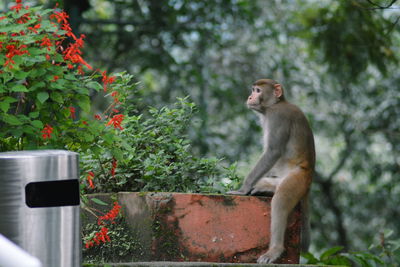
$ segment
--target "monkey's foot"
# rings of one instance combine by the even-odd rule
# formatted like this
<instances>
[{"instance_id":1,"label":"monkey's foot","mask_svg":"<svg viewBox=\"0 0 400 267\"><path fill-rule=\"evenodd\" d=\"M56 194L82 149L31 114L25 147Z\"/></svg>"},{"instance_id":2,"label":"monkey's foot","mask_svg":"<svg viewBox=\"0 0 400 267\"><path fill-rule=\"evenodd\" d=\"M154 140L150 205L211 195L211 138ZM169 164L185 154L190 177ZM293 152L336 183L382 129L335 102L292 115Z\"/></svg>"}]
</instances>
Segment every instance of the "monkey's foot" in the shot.
<instances>
[{"instance_id":1,"label":"monkey's foot","mask_svg":"<svg viewBox=\"0 0 400 267\"><path fill-rule=\"evenodd\" d=\"M258 258L257 263L264 264L272 263L276 261L281 255L284 250L283 248L278 247L274 247L270 249L265 253Z\"/></svg>"}]
</instances>

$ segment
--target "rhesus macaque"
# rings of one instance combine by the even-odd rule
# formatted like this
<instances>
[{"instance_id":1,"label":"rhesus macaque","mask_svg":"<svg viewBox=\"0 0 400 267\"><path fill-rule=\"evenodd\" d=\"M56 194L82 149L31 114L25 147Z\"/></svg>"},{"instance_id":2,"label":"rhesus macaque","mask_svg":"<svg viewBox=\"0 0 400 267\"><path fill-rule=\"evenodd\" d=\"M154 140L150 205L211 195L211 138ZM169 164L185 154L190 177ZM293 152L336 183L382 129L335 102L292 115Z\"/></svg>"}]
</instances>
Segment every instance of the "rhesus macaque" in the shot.
<instances>
[{"instance_id":1,"label":"rhesus macaque","mask_svg":"<svg viewBox=\"0 0 400 267\"><path fill-rule=\"evenodd\" d=\"M284 250L284 239L288 216L296 205L301 202L302 220L301 246L303 251L308 250L309 240L309 220L308 197L315 164L315 152L313 135L308 122L302 111L296 106L286 101L282 86L274 80L266 79L260 79L253 84L252 91L247 101L247 106L259 115L263 131L263 145L264 151L257 163L246 178L238 191L231 191L227 194L248 195L254 195L258 193L273 193L271 208L271 238L268 251L258 258L258 263L271 263L276 261L281 255Z\"/></svg>"}]
</instances>

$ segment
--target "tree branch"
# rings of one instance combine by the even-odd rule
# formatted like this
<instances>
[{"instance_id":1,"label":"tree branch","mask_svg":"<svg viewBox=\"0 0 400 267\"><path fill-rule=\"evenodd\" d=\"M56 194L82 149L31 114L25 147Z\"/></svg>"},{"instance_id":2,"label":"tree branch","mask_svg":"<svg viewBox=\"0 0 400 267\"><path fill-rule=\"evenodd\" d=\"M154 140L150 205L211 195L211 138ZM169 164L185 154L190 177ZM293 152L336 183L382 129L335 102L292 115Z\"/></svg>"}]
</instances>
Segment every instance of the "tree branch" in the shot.
<instances>
[{"instance_id":1,"label":"tree branch","mask_svg":"<svg viewBox=\"0 0 400 267\"><path fill-rule=\"evenodd\" d=\"M346 144L345 149L341 153L341 158L329 175L325 179L317 170L315 173L315 181L321 186L321 190L326 198L329 207L332 211L335 217L336 230L338 234L338 243L348 250L348 245L347 232L344 226L343 220L343 216L340 208L337 202L336 203L337 198L334 193L334 183L332 182L333 178L343 167L347 160L350 156L353 149L351 144L350 136L352 131L348 132L345 132L344 136Z\"/></svg>"},{"instance_id":2,"label":"tree branch","mask_svg":"<svg viewBox=\"0 0 400 267\"><path fill-rule=\"evenodd\" d=\"M380 5L376 3L371 0L365 0L369 3L374 6L376 7L372 9L387 9L391 7L397 0L391 0L391 1L388 5L384 6L380 6Z\"/></svg>"},{"instance_id":3,"label":"tree branch","mask_svg":"<svg viewBox=\"0 0 400 267\"><path fill-rule=\"evenodd\" d=\"M322 178L321 174L317 172L315 172L315 174L316 182L320 184L321 188L321 190L326 198L329 207L332 211L334 215L335 219L335 227L338 234L338 244L342 246L347 250L348 246L347 232L344 226L343 222L343 218L341 210L336 202L337 198L334 197L333 188L333 184L331 180L326 179Z\"/></svg>"}]
</instances>

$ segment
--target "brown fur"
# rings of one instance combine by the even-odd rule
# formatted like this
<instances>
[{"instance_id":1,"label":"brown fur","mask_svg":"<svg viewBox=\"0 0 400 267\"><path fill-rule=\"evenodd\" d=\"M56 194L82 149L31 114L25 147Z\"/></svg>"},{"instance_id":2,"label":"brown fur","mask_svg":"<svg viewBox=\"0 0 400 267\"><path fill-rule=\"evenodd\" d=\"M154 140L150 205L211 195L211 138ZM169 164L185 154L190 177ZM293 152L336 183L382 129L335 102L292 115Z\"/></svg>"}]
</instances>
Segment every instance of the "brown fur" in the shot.
<instances>
[{"instance_id":1,"label":"brown fur","mask_svg":"<svg viewBox=\"0 0 400 267\"><path fill-rule=\"evenodd\" d=\"M263 131L264 151L260 158L243 183L239 190L228 192L232 194L256 194L262 192L274 192L271 205L271 237L269 250L258 258L258 263L271 263L276 261L281 255L284 250L283 242L287 223L287 217L297 204L301 202L302 210L302 251L307 250L309 241L309 214L308 199L315 163L315 152L313 134L306 118L299 108L285 100L282 86L274 80L268 79L260 79L253 84L252 93L249 97L247 103L249 108L254 110L259 115Z\"/></svg>"}]
</instances>

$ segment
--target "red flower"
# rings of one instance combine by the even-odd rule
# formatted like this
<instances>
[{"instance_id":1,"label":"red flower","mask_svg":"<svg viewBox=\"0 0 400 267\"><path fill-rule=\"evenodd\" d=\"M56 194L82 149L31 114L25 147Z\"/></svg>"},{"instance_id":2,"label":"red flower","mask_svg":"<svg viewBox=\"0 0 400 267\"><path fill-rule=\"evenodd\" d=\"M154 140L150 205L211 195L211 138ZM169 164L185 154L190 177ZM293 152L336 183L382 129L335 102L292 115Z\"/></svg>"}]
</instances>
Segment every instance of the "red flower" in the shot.
<instances>
[{"instance_id":1,"label":"red flower","mask_svg":"<svg viewBox=\"0 0 400 267\"><path fill-rule=\"evenodd\" d=\"M42 132L42 137L44 140L48 138L50 139L51 137L51 133L53 132L53 128L48 124L46 124L46 125L41 132Z\"/></svg>"},{"instance_id":2,"label":"red flower","mask_svg":"<svg viewBox=\"0 0 400 267\"><path fill-rule=\"evenodd\" d=\"M23 4L17 2L17 5L15 5L9 8L12 10L15 10L18 14L19 12L23 7Z\"/></svg>"},{"instance_id":3,"label":"red flower","mask_svg":"<svg viewBox=\"0 0 400 267\"><path fill-rule=\"evenodd\" d=\"M27 28L37 34L38 33L37 28L38 30L41 26L41 24L38 24L33 27L29 27Z\"/></svg>"},{"instance_id":4,"label":"red flower","mask_svg":"<svg viewBox=\"0 0 400 267\"><path fill-rule=\"evenodd\" d=\"M124 118L124 115L122 114L117 114L119 115L114 115L106 125L107 126L111 125L112 123L115 129L117 129L117 128L121 130L123 130L123 126L122 128L121 124Z\"/></svg>"},{"instance_id":5,"label":"red flower","mask_svg":"<svg viewBox=\"0 0 400 267\"><path fill-rule=\"evenodd\" d=\"M84 35L80 35L82 36L79 39L75 39L76 43L71 43L63 52L64 56L64 60L69 61L73 63L79 63L85 65L88 69L92 69L92 68L86 61L85 62L81 56L82 52L81 53L80 48L82 48L84 43L83 42ZM68 68L73 68L73 64L68 64Z\"/></svg>"},{"instance_id":6,"label":"red flower","mask_svg":"<svg viewBox=\"0 0 400 267\"><path fill-rule=\"evenodd\" d=\"M115 104L116 103L119 103L119 101L118 97L119 93L117 91L113 91L111 94L111 95L114 99Z\"/></svg>"},{"instance_id":7,"label":"red flower","mask_svg":"<svg viewBox=\"0 0 400 267\"><path fill-rule=\"evenodd\" d=\"M82 121L82 122L84 125L88 125L88 124L86 121Z\"/></svg>"},{"instance_id":8,"label":"red flower","mask_svg":"<svg viewBox=\"0 0 400 267\"><path fill-rule=\"evenodd\" d=\"M94 246L94 243L91 241L87 241L85 244L85 248L87 249Z\"/></svg>"},{"instance_id":9,"label":"red flower","mask_svg":"<svg viewBox=\"0 0 400 267\"><path fill-rule=\"evenodd\" d=\"M61 50L64 55L64 60L69 61L66 66L71 69L75 67L71 64L77 64L77 63L81 64L85 66L89 69L93 69L81 56L82 52L80 50L84 44L83 40L86 36L82 34L78 39L73 33L71 27L68 21L69 15L63 11L62 12L54 11L54 14L50 15L50 19L55 19L59 23L61 23L61 29L67 32L66 36L73 38L75 42L74 43L70 43L68 47L64 50L59 42L55 45ZM78 73L83 74L82 66L78 66Z\"/></svg>"},{"instance_id":10,"label":"red flower","mask_svg":"<svg viewBox=\"0 0 400 267\"><path fill-rule=\"evenodd\" d=\"M122 207L117 203L119 202L114 202L114 206L113 207L108 213L103 216L100 216L98 219L98 223L99 225L103 225L105 220L107 220L113 223L115 219L118 215Z\"/></svg>"},{"instance_id":11,"label":"red flower","mask_svg":"<svg viewBox=\"0 0 400 267\"><path fill-rule=\"evenodd\" d=\"M113 157L112 161L112 165L111 174L114 179L116 169L117 167L117 160Z\"/></svg>"},{"instance_id":12,"label":"red flower","mask_svg":"<svg viewBox=\"0 0 400 267\"><path fill-rule=\"evenodd\" d=\"M79 65L77 69L78 74L80 75L84 75L85 74L81 65Z\"/></svg>"},{"instance_id":13,"label":"red flower","mask_svg":"<svg viewBox=\"0 0 400 267\"><path fill-rule=\"evenodd\" d=\"M94 116L96 120L102 120L101 116L97 114Z\"/></svg>"},{"instance_id":14,"label":"red flower","mask_svg":"<svg viewBox=\"0 0 400 267\"><path fill-rule=\"evenodd\" d=\"M58 23L68 24L68 19L69 17L67 13L63 11L62 12L54 11L54 14L50 15L50 19L56 19Z\"/></svg>"},{"instance_id":15,"label":"red flower","mask_svg":"<svg viewBox=\"0 0 400 267\"><path fill-rule=\"evenodd\" d=\"M105 93L107 90L107 86L108 84L112 84L115 81L116 77L114 76L109 77L106 75L106 71L105 70L102 74L103 78L102 77L103 86Z\"/></svg>"},{"instance_id":16,"label":"red flower","mask_svg":"<svg viewBox=\"0 0 400 267\"><path fill-rule=\"evenodd\" d=\"M14 67L10 64L15 64L15 62L13 59L14 56L18 55L29 54L28 50L22 50L27 48L27 46L25 45L19 45L21 46L15 45L7 45L6 48L7 51L6 54L7 59L4 65L4 67L9 66L10 69Z\"/></svg>"},{"instance_id":17,"label":"red flower","mask_svg":"<svg viewBox=\"0 0 400 267\"><path fill-rule=\"evenodd\" d=\"M69 107L70 115L72 119L76 119L76 114L75 116L76 111L74 107Z\"/></svg>"},{"instance_id":18,"label":"red flower","mask_svg":"<svg viewBox=\"0 0 400 267\"><path fill-rule=\"evenodd\" d=\"M114 206L113 207L108 213L103 216L98 217L98 225L102 226L101 230L95 233L95 237L94 237L90 240L86 241L85 246L86 250L96 245L100 245L102 243L110 242L111 240L110 236L108 234L108 229L105 225L104 221L108 220L112 223L116 223L114 221L115 219L118 215L120 211L121 207L118 203L119 202L114 202ZM91 172L87 173L89 174L89 175L94 173Z\"/></svg>"},{"instance_id":19,"label":"red flower","mask_svg":"<svg viewBox=\"0 0 400 267\"><path fill-rule=\"evenodd\" d=\"M85 248L87 249L93 247L95 244L95 242L97 246L98 245L102 242L104 243L112 241L108 235L108 228L104 227L102 227L102 228L99 232L95 233L95 237L91 240L87 241L85 244Z\"/></svg>"},{"instance_id":20,"label":"red flower","mask_svg":"<svg viewBox=\"0 0 400 267\"><path fill-rule=\"evenodd\" d=\"M50 51L50 49L52 46L51 40L46 36L44 36L41 41L42 41L40 45L42 47L47 47L47 50Z\"/></svg>"},{"instance_id":21,"label":"red flower","mask_svg":"<svg viewBox=\"0 0 400 267\"><path fill-rule=\"evenodd\" d=\"M87 178L89 185L90 188L94 189L95 187L92 179L94 178L94 173L90 171L91 172L88 172Z\"/></svg>"}]
</instances>

